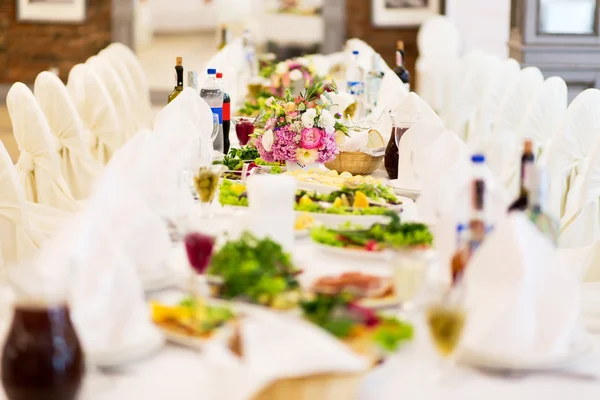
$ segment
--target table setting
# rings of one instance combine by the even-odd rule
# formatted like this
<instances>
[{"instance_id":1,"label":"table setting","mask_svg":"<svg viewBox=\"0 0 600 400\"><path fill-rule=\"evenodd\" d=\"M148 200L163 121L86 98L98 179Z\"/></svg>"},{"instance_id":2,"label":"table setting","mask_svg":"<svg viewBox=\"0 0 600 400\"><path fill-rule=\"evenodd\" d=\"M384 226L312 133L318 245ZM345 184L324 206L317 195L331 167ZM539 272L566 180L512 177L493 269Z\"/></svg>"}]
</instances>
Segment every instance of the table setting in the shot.
<instances>
[{"instance_id":1,"label":"table setting","mask_svg":"<svg viewBox=\"0 0 600 400\"><path fill-rule=\"evenodd\" d=\"M223 153L214 151L219 119L193 88L186 88L156 115L152 128L139 131L115 152L94 183L90 198L42 246L38 255L28 263L6 266L0 277L0 331L6 335L2 363L3 399L31 398L104 400L120 398L246 400L382 400L410 397L418 399L589 398L600 395L600 285L582 279L541 228L525 212L507 211L513 199L490 169L486 156L470 148L416 92L410 92L393 70L385 69L376 103L368 105L361 93L338 87L331 75L342 73L356 45L364 50L367 43L351 41L344 53L264 63L257 76L242 78L230 133L231 147ZM233 60L228 53L242 47L225 47L216 59Z\"/></svg>"}]
</instances>

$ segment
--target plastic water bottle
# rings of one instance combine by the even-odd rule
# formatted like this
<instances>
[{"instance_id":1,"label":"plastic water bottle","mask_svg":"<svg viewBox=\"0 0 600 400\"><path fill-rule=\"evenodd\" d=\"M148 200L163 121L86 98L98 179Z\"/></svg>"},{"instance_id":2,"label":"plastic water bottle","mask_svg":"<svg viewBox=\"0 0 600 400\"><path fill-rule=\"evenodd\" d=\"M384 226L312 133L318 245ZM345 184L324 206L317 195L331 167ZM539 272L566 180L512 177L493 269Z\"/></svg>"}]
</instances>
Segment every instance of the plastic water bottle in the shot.
<instances>
[{"instance_id":1,"label":"plastic water bottle","mask_svg":"<svg viewBox=\"0 0 600 400\"><path fill-rule=\"evenodd\" d=\"M244 30L243 35L243 47L246 60L247 64L248 64L251 77L257 77L259 72L258 69L258 62L256 56L256 52L251 32L248 30Z\"/></svg>"},{"instance_id":2,"label":"plastic water bottle","mask_svg":"<svg viewBox=\"0 0 600 400\"><path fill-rule=\"evenodd\" d=\"M364 79L365 75L363 70L359 63L359 50L354 50L349 64L346 71L347 91L350 94L354 97L357 104L357 113L360 118L361 114L359 110L361 109L364 92Z\"/></svg>"},{"instance_id":3,"label":"plastic water bottle","mask_svg":"<svg viewBox=\"0 0 600 400\"><path fill-rule=\"evenodd\" d=\"M223 117L223 90L216 77L216 69L207 69L208 76L200 92L201 98L205 100L211 108L212 112L218 116L220 125L219 132L214 141L214 149L220 152L224 151Z\"/></svg>"}]
</instances>

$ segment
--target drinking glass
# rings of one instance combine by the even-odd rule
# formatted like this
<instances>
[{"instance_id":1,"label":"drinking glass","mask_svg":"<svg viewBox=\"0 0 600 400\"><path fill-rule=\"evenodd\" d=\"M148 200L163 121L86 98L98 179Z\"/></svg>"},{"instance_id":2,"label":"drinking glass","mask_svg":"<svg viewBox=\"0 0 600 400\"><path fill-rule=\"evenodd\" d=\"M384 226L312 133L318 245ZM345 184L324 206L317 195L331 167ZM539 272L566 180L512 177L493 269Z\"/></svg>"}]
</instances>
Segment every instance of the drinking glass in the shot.
<instances>
[{"instance_id":1,"label":"drinking glass","mask_svg":"<svg viewBox=\"0 0 600 400\"><path fill-rule=\"evenodd\" d=\"M252 120L243 118L234 119L236 134L239 141L240 145L245 145L250 141L251 136L254 132L254 124Z\"/></svg>"},{"instance_id":2,"label":"drinking glass","mask_svg":"<svg viewBox=\"0 0 600 400\"><path fill-rule=\"evenodd\" d=\"M410 312L417 306L419 296L423 291L426 285L429 272L433 259L433 251L428 248L403 248L393 250L393 254L390 263L396 297L400 301L402 310Z\"/></svg>"},{"instance_id":3,"label":"drinking glass","mask_svg":"<svg viewBox=\"0 0 600 400\"><path fill-rule=\"evenodd\" d=\"M211 209L212 207L212 202L217 191L219 180L222 174L227 169L222 165L211 165L200 167L193 178L194 188L201 204L201 218L211 218L214 216Z\"/></svg>"},{"instance_id":4,"label":"drinking glass","mask_svg":"<svg viewBox=\"0 0 600 400\"><path fill-rule=\"evenodd\" d=\"M213 113L213 130L210 138L211 142L214 142L216 139L219 133L220 127L220 120L218 115Z\"/></svg>"},{"instance_id":5,"label":"drinking glass","mask_svg":"<svg viewBox=\"0 0 600 400\"><path fill-rule=\"evenodd\" d=\"M443 364L439 376L435 379L439 381L455 366L456 360L456 351L462 337L466 319L466 313L464 307L464 284L461 282L438 294L430 303L427 308L426 315L426 321L434 347L442 358Z\"/></svg>"}]
</instances>

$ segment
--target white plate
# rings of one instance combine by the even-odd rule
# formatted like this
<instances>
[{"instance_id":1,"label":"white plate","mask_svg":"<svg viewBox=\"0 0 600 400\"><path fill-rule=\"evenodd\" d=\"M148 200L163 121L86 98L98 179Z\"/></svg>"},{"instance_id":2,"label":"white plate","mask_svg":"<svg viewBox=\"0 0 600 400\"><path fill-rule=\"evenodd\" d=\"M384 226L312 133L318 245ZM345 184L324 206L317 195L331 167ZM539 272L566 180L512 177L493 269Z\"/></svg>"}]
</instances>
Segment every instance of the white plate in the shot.
<instances>
[{"instance_id":1,"label":"white plate","mask_svg":"<svg viewBox=\"0 0 600 400\"><path fill-rule=\"evenodd\" d=\"M341 257L357 259L358 258L366 260L377 260L379 261L384 260L388 260L390 256L390 252L386 251L378 251L380 252L369 251L351 248L346 248L331 246L319 243L313 242L316 247L324 252Z\"/></svg>"},{"instance_id":2,"label":"white plate","mask_svg":"<svg viewBox=\"0 0 600 400\"><path fill-rule=\"evenodd\" d=\"M388 181L388 186L393 190L395 194L404 196L408 197L412 199L416 199L420 195L421 191L421 186L414 182L402 182L397 179Z\"/></svg>"},{"instance_id":3,"label":"white plate","mask_svg":"<svg viewBox=\"0 0 600 400\"><path fill-rule=\"evenodd\" d=\"M466 349L462 351L459 357L459 362L487 369L506 371L545 371L563 368L568 366L588 355L593 351L594 345L589 337L584 336L579 340L574 342L571 346L570 351L566 354L541 358L532 357L532 358L505 357L493 356L469 351Z\"/></svg>"},{"instance_id":4,"label":"white plate","mask_svg":"<svg viewBox=\"0 0 600 400\"><path fill-rule=\"evenodd\" d=\"M153 328L153 334L149 335L148 339L142 342L138 342L133 345L116 348L99 352L90 352L86 353L87 360L96 366L105 368L118 367L139 361L157 353L165 345L165 338L159 329Z\"/></svg>"},{"instance_id":5,"label":"white plate","mask_svg":"<svg viewBox=\"0 0 600 400\"><path fill-rule=\"evenodd\" d=\"M309 237L311 229L312 228L306 228L308 229L299 230L295 230L295 238L298 239L302 239L308 237Z\"/></svg>"},{"instance_id":6,"label":"white plate","mask_svg":"<svg viewBox=\"0 0 600 400\"><path fill-rule=\"evenodd\" d=\"M344 215L320 213L308 213L314 220L319 222L328 227L336 228L348 222L354 225L358 225L367 228L376 223L390 223L390 217L379 215ZM296 216L305 213L297 211Z\"/></svg>"},{"instance_id":7,"label":"white plate","mask_svg":"<svg viewBox=\"0 0 600 400\"><path fill-rule=\"evenodd\" d=\"M192 337L164 329L159 328L163 333L168 341L179 345L195 349L201 350L212 344L220 344L227 345L235 334L234 327L230 324L226 324L218 329L212 336L205 338Z\"/></svg>"}]
</instances>

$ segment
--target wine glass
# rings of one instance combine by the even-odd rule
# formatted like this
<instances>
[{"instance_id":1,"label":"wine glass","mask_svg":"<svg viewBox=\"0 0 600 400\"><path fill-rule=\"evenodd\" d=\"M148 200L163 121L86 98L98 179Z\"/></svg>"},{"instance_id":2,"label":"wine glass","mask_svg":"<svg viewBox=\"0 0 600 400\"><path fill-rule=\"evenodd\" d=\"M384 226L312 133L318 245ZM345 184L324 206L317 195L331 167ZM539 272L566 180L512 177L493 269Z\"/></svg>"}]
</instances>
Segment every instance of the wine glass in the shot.
<instances>
[{"instance_id":1,"label":"wine glass","mask_svg":"<svg viewBox=\"0 0 600 400\"><path fill-rule=\"evenodd\" d=\"M428 305L426 313L426 320L432 341L436 350L445 362L442 366L441 372L438 380L444 376L456 363L456 351L462 337L466 319L466 313L464 307L464 283L461 281L445 291L438 294L434 300Z\"/></svg>"},{"instance_id":2,"label":"wine glass","mask_svg":"<svg viewBox=\"0 0 600 400\"><path fill-rule=\"evenodd\" d=\"M200 167L193 178L193 185L201 205L201 217L210 219L214 216L211 210L212 202L217 191L219 180L222 174L227 168L220 164L218 165L212 165Z\"/></svg>"},{"instance_id":3,"label":"wine glass","mask_svg":"<svg viewBox=\"0 0 600 400\"><path fill-rule=\"evenodd\" d=\"M396 297L401 303L402 311L411 311L415 309L421 295L426 285L428 276L433 259L433 251L428 248L423 248L412 247L406 248L393 249L394 253L391 259L390 264Z\"/></svg>"},{"instance_id":4,"label":"wine glass","mask_svg":"<svg viewBox=\"0 0 600 400\"><path fill-rule=\"evenodd\" d=\"M187 256L192 272L190 276L190 286L189 290L194 306L200 300L201 296L198 290L197 276L204 274L209 267L215 244L215 237L197 232L185 234L184 243ZM197 308L195 308L192 317L196 320L198 319Z\"/></svg>"}]
</instances>

